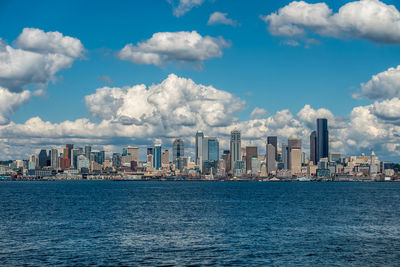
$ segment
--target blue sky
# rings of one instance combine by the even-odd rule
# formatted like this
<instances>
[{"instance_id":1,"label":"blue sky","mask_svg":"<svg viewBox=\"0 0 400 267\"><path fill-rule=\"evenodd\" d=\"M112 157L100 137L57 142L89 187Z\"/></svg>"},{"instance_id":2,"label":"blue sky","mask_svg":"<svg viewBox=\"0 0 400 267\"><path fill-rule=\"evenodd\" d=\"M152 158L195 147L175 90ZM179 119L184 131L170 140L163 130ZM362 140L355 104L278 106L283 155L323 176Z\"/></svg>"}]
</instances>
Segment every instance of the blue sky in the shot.
<instances>
[{"instance_id":1,"label":"blue sky","mask_svg":"<svg viewBox=\"0 0 400 267\"><path fill-rule=\"evenodd\" d=\"M72 66L61 70L55 74L56 80L47 84L45 97L30 96L29 101L15 109L13 113L8 114L10 121L16 124L23 124L33 116L52 123L61 123L67 120L73 121L80 118L86 118L97 124L102 120L90 113L85 102L85 96L94 94L97 88L108 86L121 88L125 86L160 84L172 72L179 77L191 79L197 84L210 85L219 90L229 92L246 103L236 114L240 121L247 121L255 107L266 109L269 117L287 108L294 116L307 104L315 110L322 108L330 111L336 117L348 118L355 107L372 105L376 99L363 96L356 99L352 95L362 90L361 83L367 83L372 76L397 66L400 61L400 43L376 42L348 34L338 36L318 34L313 28L307 28L307 38L318 40L318 44L292 46L284 43L295 38L273 34L267 29L268 25L259 15L270 15L293 1L235 1L223 0L205 1L178 17L173 14L173 5L166 0L136 1L4 1L0 2L0 38L9 45L15 47L15 41L25 28L34 28L49 32L57 31L80 40L85 49L84 56L74 60ZM119 51L129 43L136 44L150 39L154 33L195 31L202 36L221 37L231 45L221 49L223 56L193 63L169 61L161 66L137 64L118 58ZM207 25L210 15L218 10L241 25L235 26L221 24ZM335 12L349 1L336 1L324 1ZM385 0L378 2L400 8L398 2ZM37 89L37 85L32 83L23 88L32 92ZM98 77L107 76L113 81L109 85ZM376 149L384 152L381 140ZM396 158L398 153L393 151L391 158ZM321 1L307 1L311 4Z\"/></svg>"}]
</instances>

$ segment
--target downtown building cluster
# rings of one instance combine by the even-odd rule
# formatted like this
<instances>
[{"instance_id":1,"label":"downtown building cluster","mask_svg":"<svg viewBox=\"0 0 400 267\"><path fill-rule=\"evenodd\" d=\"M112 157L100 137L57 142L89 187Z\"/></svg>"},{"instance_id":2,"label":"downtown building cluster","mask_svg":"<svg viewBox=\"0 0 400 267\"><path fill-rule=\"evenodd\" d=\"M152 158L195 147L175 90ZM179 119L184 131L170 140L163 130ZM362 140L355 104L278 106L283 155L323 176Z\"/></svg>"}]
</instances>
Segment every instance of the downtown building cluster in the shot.
<instances>
[{"instance_id":1,"label":"downtown building cluster","mask_svg":"<svg viewBox=\"0 0 400 267\"><path fill-rule=\"evenodd\" d=\"M17 160L6 166L0 166L0 175L11 175L30 178L83 179L153 179L178 177L192 179L271 179L276 180L315 179L334 180L360 178L369 180L396 179L395 172L395 164L391 162L381 162L376 155L372 152L370 156L365 155L344 157L339 153L329 151L329 142L328 121L324 117L316 120L316 130L311 133L310 140L309 153L302 150L302 138L290 138L285 142L278 143L278 136L267 136L266 141L265 153L260 154L257 146L242 146L241 133L238 129L231 131L230 135L229 150L220 150L218 138L205 136L203 132L196 132L194 158L185 155L185 147L184 140L180 138L175 139L172 144L172 157L169 149L162 149L162 145L158 144L147 148L145 161L139 161L139 146L129 146L122 149L122 153L114 153L107 158L105 151L93 151L91 146L78 147L68 143L61 153L55 148L48 150L42 149L38 155L31 155L28 160Z\"/></svg>"}]
</instances>

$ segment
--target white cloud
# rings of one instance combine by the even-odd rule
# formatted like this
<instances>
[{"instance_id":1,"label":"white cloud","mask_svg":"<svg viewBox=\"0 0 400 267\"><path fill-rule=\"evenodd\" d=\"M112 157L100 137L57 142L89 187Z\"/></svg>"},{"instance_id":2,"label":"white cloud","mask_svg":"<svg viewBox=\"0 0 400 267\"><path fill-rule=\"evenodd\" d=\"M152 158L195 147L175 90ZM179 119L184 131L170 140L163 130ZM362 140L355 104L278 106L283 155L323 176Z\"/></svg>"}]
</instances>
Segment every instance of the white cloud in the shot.
<instances>
[{"instance_id":1,"label":"white cloud","mask_svg":"<svg viewBox=\"0 0 400 267\"><path fill-rule=\"evenodd\" d=\"M365 83L361 84L361 89L362 87L361 93L365 96L372 100L389 99L395 97L400 97L400 65L395 68L390 68L387 70L376 75L372 76L371 80Z\"/></svg>"},{"instance_id":2,"label":"white cloud","mask_svg":"<svg viewBox=\"0 0 400 267\"><path fill-rule=\"evenodd\" d=\"M229 47L229 43L225 41L222 37L216 38L208 36L202 36L195 31L189 32L181 31L183 32L161 32L153 34L152 38L142 42L140 42L135 46L132 44L128 44L118 53L118 57L123 60L127 60L137 64L153 64L159 66L166 62L174 61L187 62L199 62L216 57L222 57L222 49L225 47Z\"/></svg>"},{"instance_id":3,"label":"white cloud","mask_svg":"<svg viewBox=\"0 0 400 267\"><path fill-rule=\"evenodd\" d=\"M18 107L25 103L29 101L30 97L30 92L26 90L20 93L11 92L7 90L4 88L0 87L0 125L4 125L9 123L10 122L9 117L9 115L13 114Z\"/></svg>"},{"instance_id":4,"label":"white cloud","mask_svg":"<svg viewBox=\"0 0 400 267\"><path fill-rule=\"evenodd\" d=\"M381 102L375 102L372 107L371 112L375 115L380 119L398 123L400 120L400 99L396 97L394 98L389 100L385 100Z\"/></svg>"},{"instance_id":5,"label":"white cloud","mask_svg":"<svg viewBox=\"0 0 400 267\"><path fill-rule=\"evenodd\" d=\"M178 17L182 16L188 12L193 8L202 4L203 4L204 0L167 0L173 7L173 12L174 16ZM178 3L178 4L176 3L177 1Z\"/></svg>"},{"instance_id":6,"label":"white cloud","mask_svg":"<svg viewBox=\"0 0 400 267\"><path fill-rule=\"evenodd\" d=\"M268 112L263 108L256 107L251 113L250 116L250 118L254 119L257 118L262 118L266 117L266 116Z\"/></svg>"},{"instance_id":7,"label":"white cloud","mask_svg":"<svg viewBox=\"0 0 400 267\"><path fill-rule=\"evenodd\" d=\"M124 87L105 87L97 89L95 93L84 97L89 112L98 122L85 118L57 123L53 123L34 117L21 124L11 122L0 127L0 138L5 144L3 158L15 158L23 152L28 153L42 147L57 146L71 142L79 145L92 144L98 147L107 146L119 147L123 145L152 145L155 141L160 142L167 148L175 137L183 137L188 148L193 147L195 131L201 130L210 136L218 136L221 149L229 147L229 132L235 128L241 129L243 145L250 144L258 146L261 154L265 149L266 136L278 135L280 142L287 142L287 138L294 137L302 138L304 150L308 151L310 134L316 127L316 118L323 117L328 119L331 150L351 154L373 151L384 158L400 156L400 100L396 98L354 108L347 118L339 118L326 108L315 109L306 104L295 116L288 110L281 110L266 117L264 109L255 109L254 114L264 114L264 117L254 117L248 120L240 121L236 116L245 106L244 101L225 91L196 83L190 79L181 78L171 73L163 82L150 86L138 85ZM14 100L17 105L29 99L29 91L24 96L4 90L5 96L0 95L0 104ZM12 109L0 110L0 119L7 122L7 115L12 113Z\"/></svg>"},{"instance_id":8,"label":"white cloud","mask_svg":"<svg viewBox=\"0 0 400 267\"><path fill-rule=\"evenodd\" d=\"M71 67L74 60L78 57L82 56L84 49L81 43L78 39L62 35L60 32L50 32L46 33L39 29L25 28L21 34L15 42L18 48L14 48L0 41L0 86L14 92L21 92L25 86L32 84L41 87L46 86L49 81L55 80L55 74L60 70Z\"/></svg>"},{"instance_id":9,"label":"white cloud","mask_svg":"<svg viewBox=\"0 0 400 267\"><path fill-rule=\"evenodd\" d=\"M144 85L137 85L132 87L116 88L105 87L97 89L96 93L85 97L85 101L88 109L92 116L96 118L121 122L125 124L143 125L143 124L159 126L166 130L172 130L177 126L219 126L229 124L236 119L231 116L244 108L244 102L225 91L218 90L211 86L206 86L194 83L191 79L181 78L172 74L160 84L153 85L148 88Z\"/></svg>"},{"instance_id":10,"label":"white cloud","mask_svg":"<svg viewBox=\"0 0 400 267\"><path fill-rule=\"evenodd\" d=\"M378 43L391 44L400 44L400 14L395 6L386 4L377 0L361 0L348 3L341 7L336 14L324 3L309 4L303 1L294 1L275 12L265 16L261 16L262 20L267 23L269 32L274 35L303 39L311 32L319 35L340 38L347 37L364 39Z\"/></svg>"},{"instance_id":11,"label":"white cloud","mask_svg":"<svg viewBox=\"0 0 400 267\"><path fill-rule=\"evenodd\" d=\"M210 25L223 24L227 25L236 26L238 25L238 22L227 17L228 14L227 13L215 12L210 15L210 16L207 24Z\"/></svg>"},{"instance_id":12,"label":"white cloud","mask_svg":"<svg viewBox=\"0 0 400 267\"><path fill-rule=\"evenodd\" d=\"M22 32L15 42L17 46L21 49L28 51L36 52L42 54L60 54L74 58L83 57L84 48L80 40L76 38L65 36L61 33L56 31L54 32L44 32L43 30L32 28L24 28Z\"/></svg>"}]
</instances>

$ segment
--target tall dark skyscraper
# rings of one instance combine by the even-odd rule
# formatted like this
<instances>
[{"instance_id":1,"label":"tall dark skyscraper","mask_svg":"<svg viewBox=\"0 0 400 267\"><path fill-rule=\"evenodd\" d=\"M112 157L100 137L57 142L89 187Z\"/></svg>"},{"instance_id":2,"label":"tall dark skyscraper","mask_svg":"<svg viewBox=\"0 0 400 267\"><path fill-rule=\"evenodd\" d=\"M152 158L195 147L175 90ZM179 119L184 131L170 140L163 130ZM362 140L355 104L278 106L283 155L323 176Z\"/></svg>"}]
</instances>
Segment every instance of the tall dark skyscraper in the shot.
<instances>
[{"instance_id":1,"label":"tall dark skyscraper","mask_svg":"<svg viewBox=\"0 0 400 267\"><path fill-rule=\"evenodd\" d=\"M47 151L45 150L41 150L39 154L39 166L42 168L48 166L48 158Z\"/></svg>"},{"instance_id":2,"label":"tall dark skyscraper","mask_svg":"<svg viewBox=\"0 0 400 267\"><path fill-rule=\"evenodd\" d=\"M317 145L317 132L315 131L313 131L310 136L310 160L315 166L317 163L316 157L317 151L316 149Z\"/></svg>"},{"instance_id":3,"label":"tall dark skyscraper","mask_svg":"<svg viewBox=\"0 0 400 267\"><path fill-rule=\"evenodd\" d=\"M278 158L278 154L277 151L278 153L277 146L278 148L277 136L268 136L267 139L267 147L269 143L270 144L274 146L275 150L275 159L277 162Z\"/></svg>"},{"instance_id":4,"label":"tall dark skyscraper","mask_svg":"<svg viewBox=\"0 0 400 267\"><path fill-rule=\"evenodd\" d=\"M318 118L317 121L317 141L316 152L317 150L316 157L316 161L319 162L321 158L328 158L329 154L329 143L328 130L328 126L327 119L323 118Z\"/></svg>"},{"instance_id":5,"label":"tall dark skyscraper","mask_svg":"<svg viewBox=\"0 0 400 267\"><path fill-rule=\"evenodd\" d=\"M71 150L73 149L74 145L72 144L66 144L66 151L64 157L65 158L67 158L71 160Z\"/></svg>"},{"instance_id":6,"label":"tall dark skyscraper","mask_svg":"<svg viewBox=\"0 0 400 267\"><path fill-rule=\"evenodd\" d=\"M173 160L174 162L178 159L182 157L184 157L184 143L182 139L178 138L179 139L175 139L173 143Z\"/></svg>"}]
</instances>

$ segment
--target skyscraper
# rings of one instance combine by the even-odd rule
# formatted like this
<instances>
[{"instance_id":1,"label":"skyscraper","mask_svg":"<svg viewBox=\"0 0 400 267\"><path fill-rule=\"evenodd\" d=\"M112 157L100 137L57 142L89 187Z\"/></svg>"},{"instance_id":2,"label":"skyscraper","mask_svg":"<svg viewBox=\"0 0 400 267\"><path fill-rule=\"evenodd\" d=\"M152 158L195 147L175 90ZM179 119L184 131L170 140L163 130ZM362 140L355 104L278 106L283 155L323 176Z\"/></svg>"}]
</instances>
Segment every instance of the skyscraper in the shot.
<instances>
[{"instance_id":1,"label":"skyscraper","mask_svg":"<svg viewBox=\"0 0 400 267\"><path fill-rule=\"evenodd\" d=\"M163 150L162 153L162 157L161 162L162 160L162 165L165 164L163 165L168 165L169 163L169 150Z\"/></svg>"},{"instance_id":2,"label":"skyscraper","mask_svg":"<svg viewBox=\"0 0 400 267\"><path fill-rule=\"evenodd\" d=\"M71 150L73 149L74 145L72 144L66 144L66 149L64 154L64 158L69 158L67 159L71 160Z\"/></svg>"},{"instance_id":3,"label":"skyscraper","mask_svg":"<svg viewBox=\"0 0 400 267\"><path fill-rule=\"evenodd\" d=\"M300 173L301 171L302 164L301 163L302 159L301 146L301 139L297 138L289 138L288 140L289 164L289 168L292 174Z\"/></svg>"},{"instance_id":4,"label":"skyscraper","mask_svg":"<svg viewBox=\"0 0 400 267\"><path fill-rule=\"evenodd\" d=\"M182 139L178 138L179 139L175 139L173 143L173 160L174 162L181 157L185 156L184 155L184 143Z\"/></svg>"},{"instance_id":5,"label":"skyscraper","mask_svg":"<svg viewBox=\"0 0 400 267\"><path fill-rule=\"evenodd\" d=\"M41 167L42 168L47 166L47 162L48 158L47 151L43 149L42 149L39 154L38 159L39 157L39 167Z\"/></svg>"},{"instance_id":6,"label":"skyscraper","mask_svg":"<svg viewBox=\"0 0 400 267\"><path fill-rule=\"evenodd\" d=\"M154 146L153 155L153 167L154 169L159 170L161 169L161 155L162 157L161 145L156 145Z\"/></svg>"},{"instance_id":7,"label":"skyscraper","mask_svg":"<svg viewBox=\"0 0 400 267\"><path fill-rule=\"evenodd\" d=\"M255 157L257 158L258 154L258 151L257 146L246 146L246 171L252 170L252 158Z\"/></svg>"},{"instance_id":8,"label":"skyscraper","mask_svg":"<svg viewBox=\"0 0 400 267\"><path fill-rule=\"evenodd\" d=\"M313 162L314 165L317 165L316 155L317 153L316 149L317 139L317 132L315 131L313 131L310 136L310 162Z\"/></svg>"},{"instance_id":9,"label":"skyscraper","mask_svg":"<svg viewBox=\"0 0 400 267\"><path fill-rule=\"evenodd\" d=\"M203 153L202 151L204 135L203 132L197 131L195 139L196 137L195 144L196 142L195 153L195 163L200 165L202 160L201 158Z\"/></svg>"},{"instance_id":10,"label":"skyscraper","mask_svg":"<svg viewBox=\"0 0 400 267\"><path fill-rule=\"evenodd\" d=\"M273 144L267 144L266 151L266 161L267 173L270 174L276 171L277 169L277 164L275 154L276 149Z\"/></svg>"},{"instance_id":11,"label":"skyscraper","mask_svg":"<svg viewBox=\"0 0 400 267\"><path fill-rule=\"evenodd\" d=\"M139 160L139 147L129 146L126 148L126 152L129 157L128 158L129 163L133 161L134 161L138 162Z\"/></svg>"},{"instance_id":12,"label":"skyscraper","mask_svg":"<svg viewBox=\"0 0 400 267\"><path fill-rule=\"evenodd\" d=\"M218 161L219 157L219 142L217 138L215 137L208 137L208 160L211 161Z\"/></svg>"},{"instance_id":13,"label":"skyscraper","mask_svg":"<svg viewBox=\"0 0 400 267\"><path fill-rule=\"evenodd\" d=\"M58 169L59 167L59 163L58 150L56 149L51 149L51 165L52 169Z\"/></svg>"},{"instance_id":14,"label":"skyscraper","mask_svg":"<svg viewBox=\"0 0 400 267\"><path fill-rule=\"evenodd\" d=\"M86 145L84 148L84 153L86 158L89 159L90 159L91 151L91 147L90 145Z\"/></svg>"},{"instance_id":15,"label":"skyscraper","mask_svg":"<svg viewBox=\"0 0 400 267\"><path fill-rule=\"evenodd\" d=\"M267 139L267 145L270 144L274 146L275 150L275 159L277 162L278 158L278 152L277 148L278 148L277 136L268 136Z\"/></svg>"},{"instance_id":16,"label":"skyscraper","mask_svg":"<svg viewBox=\"0 0 400 267\"><path fill-rule=\"evenodd\" d=\"M327 119L323 118L318 118L317 121L317 133L316 160L318 163L321 158L328 158L329 156L329 143L328 130L328 126Z\"/></svg>"},{"instance_id":17,"label":"skyscraper","mask_svg":"<svg viewBox=\"0 0 400 267\"><path fill-rule=\"evenodd\" d=\"M287 170L289 169L289 149L287 144L282 144L282 157L283 167L286 171Z\"/></svg>"},{"instance_id":18,"label":"skyscraper","mask_svg":"<svg viewBox=\"0 0 400 267\"><path fill-rule=\"evenodd\" d=\"M241 134L239 130L234 130L232 131L231 132L230 148L231 156L231 166L234 166L234 162L237 161L241 161Z\"/></svg>"}]
</instances>

